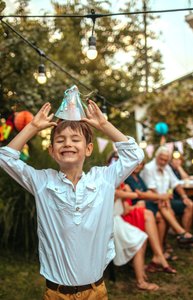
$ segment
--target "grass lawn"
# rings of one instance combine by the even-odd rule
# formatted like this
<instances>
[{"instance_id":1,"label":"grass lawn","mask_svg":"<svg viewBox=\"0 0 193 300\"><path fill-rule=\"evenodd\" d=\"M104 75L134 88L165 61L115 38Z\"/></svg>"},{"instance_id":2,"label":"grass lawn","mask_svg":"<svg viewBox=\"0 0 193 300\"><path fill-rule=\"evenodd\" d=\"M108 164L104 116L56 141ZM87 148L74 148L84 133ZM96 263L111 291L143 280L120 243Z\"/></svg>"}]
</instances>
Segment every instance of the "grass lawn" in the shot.
<instances>
[{"instance_id":1,"label":"grass lawn","mask_svg":"<svg viewBox=\"0 0 193 300\"><path fill-rule=\"evenodd\" d=\"M175 253L179 256L179 260L172 264L177 269L178 273L177 275L173 275L162 273L150 274L149 279L153 282L158 283L161 287L159 291L155 292L142 292L136 289L135 284L135 279L133 271L129 265L115 268L117 277L116 283L112 284L108 279L108 271L105 272L105 279L109 294L109 300L127 300L125 299L134 300L154 300L152 299L161 300L193 300L193 250L178 249L176 245ZM0 299L7 300L41 300L45 286L44 279L39 274L39 264L38 260L26 260L22 255L12 255L5 252L0 252Z\"/></svg>"}]
</instances>

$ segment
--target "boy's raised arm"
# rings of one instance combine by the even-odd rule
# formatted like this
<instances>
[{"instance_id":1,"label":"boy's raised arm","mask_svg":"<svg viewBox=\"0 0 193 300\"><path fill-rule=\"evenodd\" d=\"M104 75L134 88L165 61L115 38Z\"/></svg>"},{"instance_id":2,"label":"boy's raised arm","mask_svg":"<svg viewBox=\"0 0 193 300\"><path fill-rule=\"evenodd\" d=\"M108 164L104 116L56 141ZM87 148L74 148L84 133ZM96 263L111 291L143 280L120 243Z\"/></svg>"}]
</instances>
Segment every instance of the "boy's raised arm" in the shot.
<instances>
[{"instance_id":1,"label":"boy's raised arm","mask_svg":"<svg viewBox=\"0 0 193 300\"><path fill-rule=\"evenodd\" d=\"M57 125L57 123L53 122L52 121L54 115L53 113L49 115L50 109L51 111L51 107L50 103L45 103L35 116L32 121L25 126L22 131L19 132L7 146L16 150L21 151L24 145L34 136L40 131L46 128Z\"/></svg>"},{"instance_id":2,"label":"boy's raised arm","mask_svg":"<svg viewBox=\"0 0 193 300\"><path fill-rule=\"evenodd\" d=\"M86 110L86 114L87 118L84 118L83 121L85 121L90 125L101 131L109 137L113 142L117 142L128 141L128 138L123 134L109 122L108 122L99 108L96 103L91 100L89 100L87 109Z\"/></svg>"}]
</instances>

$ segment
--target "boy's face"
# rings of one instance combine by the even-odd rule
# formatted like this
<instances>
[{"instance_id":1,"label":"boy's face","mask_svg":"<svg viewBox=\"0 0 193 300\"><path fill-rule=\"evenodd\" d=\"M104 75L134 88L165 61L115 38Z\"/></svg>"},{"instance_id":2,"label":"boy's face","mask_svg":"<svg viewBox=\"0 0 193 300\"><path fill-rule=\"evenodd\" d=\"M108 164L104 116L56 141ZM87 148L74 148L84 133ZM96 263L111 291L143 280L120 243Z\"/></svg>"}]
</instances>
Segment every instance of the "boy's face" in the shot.
<instances>
[{"instance_id":1,"label":"boy's face","mask_svg":"<svg viewBox=\"0 0 193 300\"><path fill-rule=\"evenodd\" d=\"M82 165L84 161L85 157L89 157L91 154L93 149L93 145L92 143L86 144L86 140L84 136L81 132L72 130L70 127L68 127L64 129L59 133L55 133L53 141L53 145L49 147L49 152L52 157L59 165L61 167L75 166Z\"/></svg>"}]
</instances>

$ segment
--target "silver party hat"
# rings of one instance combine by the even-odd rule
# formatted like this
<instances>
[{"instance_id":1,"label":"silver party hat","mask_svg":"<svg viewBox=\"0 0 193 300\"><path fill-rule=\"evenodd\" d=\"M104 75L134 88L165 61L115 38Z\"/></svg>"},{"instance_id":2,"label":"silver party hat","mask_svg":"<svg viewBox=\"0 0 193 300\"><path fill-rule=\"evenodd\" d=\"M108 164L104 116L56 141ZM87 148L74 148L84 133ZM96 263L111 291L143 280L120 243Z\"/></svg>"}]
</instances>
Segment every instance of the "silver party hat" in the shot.
<instances>
[{"instance_id":1,"label":"silver party hat","mask_svg":"<svg viewBox=\"0 0 193 300\"><path fill-rule=\"evenodd\" d=\"M73 86L65 91L64 93L64 97L61 104L59 108L55 114L56 117L60 119L67 120L73 120L78 121L86 117L83 107L83 106L87 107L86 106L81 100L79 91L76 85Z\"/></svg>"}]
</instances>

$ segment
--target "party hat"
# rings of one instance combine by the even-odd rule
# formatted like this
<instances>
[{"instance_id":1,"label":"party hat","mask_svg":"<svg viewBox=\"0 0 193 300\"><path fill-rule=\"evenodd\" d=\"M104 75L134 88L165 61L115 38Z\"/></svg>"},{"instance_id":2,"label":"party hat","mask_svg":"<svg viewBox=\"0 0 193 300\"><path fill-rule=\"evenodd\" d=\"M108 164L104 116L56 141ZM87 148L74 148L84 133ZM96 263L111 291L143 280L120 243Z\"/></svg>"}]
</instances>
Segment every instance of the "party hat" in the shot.
<instances>
[{"instance_id":1,"label":"party hat","mask_svg":"<svg viewBox=\"0 0 193 300\"><path fill-rule=\"evenodd\" d=\"M64 93L64 97L61 104L59 108L55 114L56 117L60 119L67 120L73 120L78 121L86 117L83 107L83 106L87 107L86 106L81 100L79 91L76 85L73 85L71 88L67 89Z\"/></svg>"}]
</instances>

